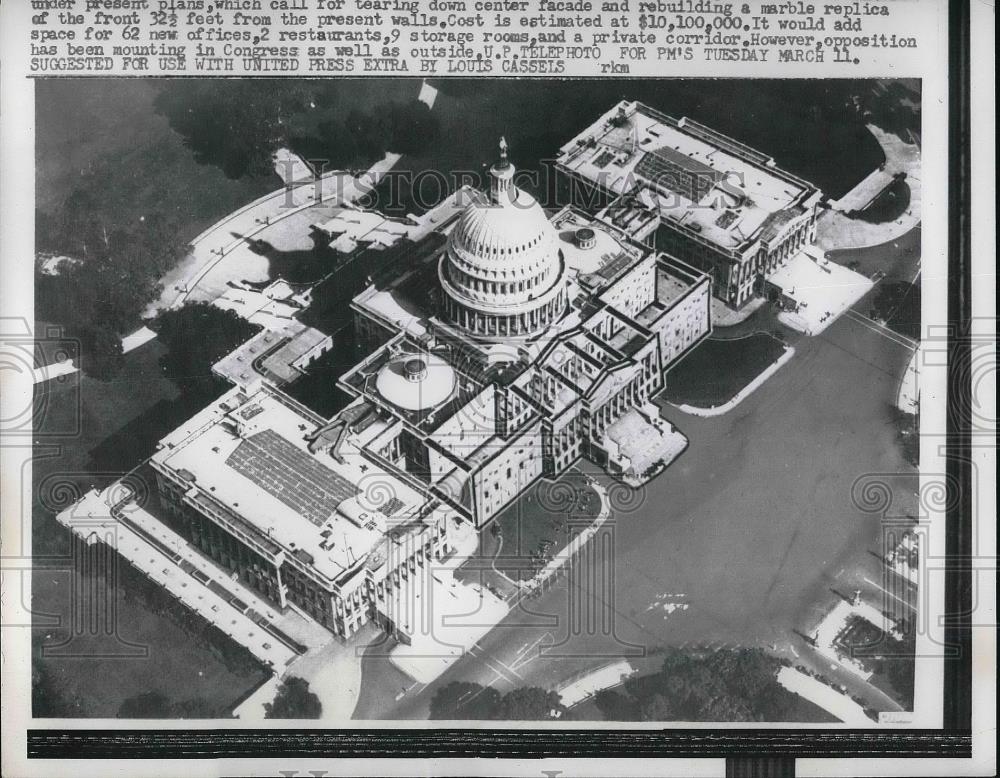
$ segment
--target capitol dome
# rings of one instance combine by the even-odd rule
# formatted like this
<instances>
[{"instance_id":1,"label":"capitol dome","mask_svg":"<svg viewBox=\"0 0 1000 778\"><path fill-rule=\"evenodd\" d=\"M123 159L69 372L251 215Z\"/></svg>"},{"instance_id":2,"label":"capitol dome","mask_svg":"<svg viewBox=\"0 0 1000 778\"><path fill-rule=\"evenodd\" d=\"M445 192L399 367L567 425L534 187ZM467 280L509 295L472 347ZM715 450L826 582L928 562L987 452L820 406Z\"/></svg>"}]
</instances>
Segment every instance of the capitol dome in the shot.
<instances>
[{"instance_id":1,"label":"capitol dome","mask_svg":"<svg viewBox=\"0 0 1000 778\"><path fill-rule=\"evenodd\" d=\"M532 336L544 330L561 316L566 306L566 265L559 250L557 232L535 199L512 184L514 167L506 158L506 145L501 138L501 158L491 169L490 199L469 205L452 231L440 262L439 275L444 294L444 314L453 324L475 337L488 340Z\"/></svg>"}]
</instances>

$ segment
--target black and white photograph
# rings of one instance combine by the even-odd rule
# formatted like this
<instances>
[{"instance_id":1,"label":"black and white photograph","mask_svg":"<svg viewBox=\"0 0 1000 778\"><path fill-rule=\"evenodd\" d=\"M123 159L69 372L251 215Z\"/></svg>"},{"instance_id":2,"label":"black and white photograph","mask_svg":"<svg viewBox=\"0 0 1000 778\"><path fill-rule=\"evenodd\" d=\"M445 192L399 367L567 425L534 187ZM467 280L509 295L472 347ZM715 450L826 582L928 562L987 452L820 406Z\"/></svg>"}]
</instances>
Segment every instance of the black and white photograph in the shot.
<instances>
[{"instance_id":1,"label":"black and white photograph","mask_svg":"<svg viewBox=\"0 0 1000 778\"><path fill-rule=\"evenodd\" d=\"M275 81L244 79L37 83L36 328L58 328L66 355L38 370L38 395L54 424L80 407L81 426L56 455L36 462L35 552L92 559L71 578L35 572L35 612L57 613L67 628L33 630L33 711L40 716L632 721L838 722L864 727L912 714L922 534L918 466L921 198L921 84L894 80L463 81Z\"/></svg>"}]
</instances>

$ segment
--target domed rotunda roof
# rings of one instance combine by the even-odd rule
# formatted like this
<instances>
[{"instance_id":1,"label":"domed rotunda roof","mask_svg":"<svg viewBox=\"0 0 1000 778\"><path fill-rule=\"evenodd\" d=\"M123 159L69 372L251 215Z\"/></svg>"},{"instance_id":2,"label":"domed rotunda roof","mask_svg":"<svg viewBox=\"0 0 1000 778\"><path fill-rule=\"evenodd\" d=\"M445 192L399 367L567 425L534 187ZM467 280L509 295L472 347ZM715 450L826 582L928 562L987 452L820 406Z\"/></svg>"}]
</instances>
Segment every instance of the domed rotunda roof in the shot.
<instances>
[{"instance_id":1,"label":"domed rotunda roof","mask_svg":"<svg viewBox=\"0 0 1000 778\"><path fill-rule=\"evenodd\" d=\"M491 169L491 189L489 199L469 204L450 235L440 268L441 283L446 295L446 309L451 320L478 335L529 335L549 325L561 311L560 301L565 302L566 268L558 247L558 235L541 207L532 196L512 184L514 168L506 157L506 144L501 141L501 158ZM470 315L480 323L470 322Z\"/></svg>"}]
</instances>

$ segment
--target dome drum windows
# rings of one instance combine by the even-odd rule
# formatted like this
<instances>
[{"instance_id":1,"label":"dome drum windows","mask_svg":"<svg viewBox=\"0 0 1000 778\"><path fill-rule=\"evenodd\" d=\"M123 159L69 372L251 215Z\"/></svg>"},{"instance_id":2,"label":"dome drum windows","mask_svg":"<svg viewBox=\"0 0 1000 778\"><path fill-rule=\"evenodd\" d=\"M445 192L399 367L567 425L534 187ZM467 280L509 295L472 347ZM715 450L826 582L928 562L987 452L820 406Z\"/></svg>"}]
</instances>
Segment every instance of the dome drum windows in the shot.
<instances>
[{"instance_id":1,"label":"dome drum windows","mask_svg":"<svg viewBox=\"0 0 1000 778\"><path fill-rule=\"evenodd\" d=\"M504 159L490 170L494 179L490 204L474 203L467 207L449 236L447 248L441 260L440 272L445 298L444 313L454 324L481 339L530 336L546 328L560 316L566 305L566 268L559 251L555 229L533 197L512 186L513 166Z\"/></svg>"}]
</instances>

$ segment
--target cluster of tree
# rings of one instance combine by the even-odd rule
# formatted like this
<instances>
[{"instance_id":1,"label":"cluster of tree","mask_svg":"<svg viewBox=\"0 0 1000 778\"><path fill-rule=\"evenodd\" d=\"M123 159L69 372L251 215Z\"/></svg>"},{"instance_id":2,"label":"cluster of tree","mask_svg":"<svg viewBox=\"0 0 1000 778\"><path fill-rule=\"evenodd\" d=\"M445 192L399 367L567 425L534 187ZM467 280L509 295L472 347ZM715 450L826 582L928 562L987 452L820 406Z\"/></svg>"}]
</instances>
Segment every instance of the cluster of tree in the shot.
<instances>
[{"instance_id":1,"label":"cluster of tree","mask_svg":"<svg viewBox=\"0 0 1000 778\"><path fill-rule=\"evenodd\" d=\"M140 324L142 310L161 293L158 278L184 254L185 246L177 237L172 221L163 215L152 215L135 225L116 224L96 215L100 212L87 190L77 188L55 214L36 213L36 246L39 251L68 256L71 261L61 263L56 274L38 274L36 278L36 316L63 326L67 336L79 340L80 367L89 375L104 379L112 377L121 365L122 355L120 338Z\"/></svg>"},{"instance_id":2,"label":"cluster of tree","mask_svg":"<svg viewBox=\"0 0 1000 778\"><path fill-rule=\"evenodd\" d=\"M252 324L232 311L221 309L208 303L199 302L162 312L151 325L168 351L161 357L160 365L166 376L175 382L181 390L192 396L207 396L216 393L221 384L211 371L212 365L262 329L259 325Z\"/></svg>"},{"instance_id":3,"label":"cluster of tree","mask_svg":"<svg viewBox=\"0 0 1000 778\"><path fill-rule=\"evenodd\" d=\"M299 677L292 676L283 680L279 685L274 701L265 704L265 717L275 719L319 719L322 712L322 705L317 695L309 689L309 682Z\"/></svg>"},{"instance_id":4,"label":"cluster of tree","mask_svg":"<svg viewBox=\"0 0 1000 778\"><path fill-rule=\"evenodd\" d=\"M430 719L503 720L518 720L527 721L553 718L553 711L561 712L563 708L559 694L537 687L521 687L502 695L496 689L471 682L451 682L435 692L430 704Z\"/></svg>"},{"instance_id":5,"label":"cluster of tree","mask_svg":"<svg viewBox=\"0 0 1000 778\"><path fill-rule=\"evenodd\" d=\"M873 123L888 132L894 133L904 141L910 143L913 139L911 134L919 136L921 129L921 99L919 83L913 83L906 81L892 81L890 82L879 82L873 87L858 94L855 104L856 110L861 119L867 123Z\"/></svg>"},{"instance_id":6,"label":"cluster of tree","mask_svg":"<svg viewBox=\"0 0 1000 778\"><path fill-rule=\"evenodd\" d=\"M227 714L206 699L198 698L179 701L172 701L163 693L156 691L149 691L126 699L121 703L117 714L118 718L152 719L159 718L218 718Z\"/></svg>"},{"instance_id":7,"label":"cluster of tree","mask_svg":"<svg viewBox=\"0 0 1000 778\"><path fill-rule=\"evenodd\" d=\"M919 431L919 414L911 414L899 409L893 403L890 407L889 412L895 423L898 443L903 457L906 462L915 468L919 467L919 446L920 442Z\"/></svg>"},{"instance_id":8,"label":"cluster of tree","mask_svg":"<svg viewBox=\"0 0 1000 778\"><path fill-rule=\"evenodd\" d=\"M758 649L743 649L691 654L669 649L659 673L632 678L619 688L600 692L595 697L594 703L607 720L677 721L780 721L787 712L789 695L775 680L781 662Z\"/></svg>"},{"instance_id":9,"label":"cluster of tree","mask_svg":"<svg viewBox=\"0 0 1000 778\"><path fill-rule=\"evenodd\" d=\"M365 111L356 107L346 110L337 105L337 85L327 81L252 81L204 79L196 84L166 81L157 96L154 107L182 137L199 162L217 166L230 178L268 174L272 168L272 152L285 145L310 160L324 160L331 169L372 163L389 151L411 154L426 150L438 137L439 122L427 105L414 99L407 102L387 102Z\"/></svg>"}]
</instances>

